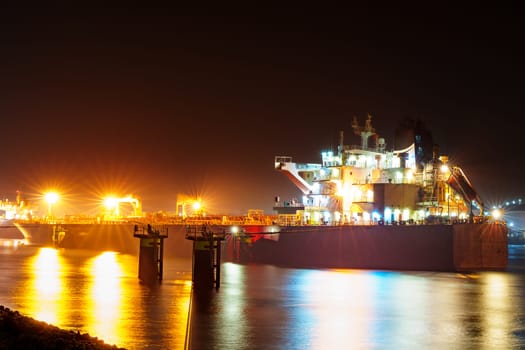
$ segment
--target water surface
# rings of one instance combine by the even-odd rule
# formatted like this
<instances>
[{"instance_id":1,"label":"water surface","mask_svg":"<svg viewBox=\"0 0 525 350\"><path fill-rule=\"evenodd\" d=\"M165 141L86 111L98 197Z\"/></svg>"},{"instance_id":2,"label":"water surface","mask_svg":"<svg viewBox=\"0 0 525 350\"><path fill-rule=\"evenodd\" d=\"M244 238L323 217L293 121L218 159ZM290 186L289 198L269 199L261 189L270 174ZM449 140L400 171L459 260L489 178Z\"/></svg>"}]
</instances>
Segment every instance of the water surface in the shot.
<instances>
[{"instance_id":1,"label":"water surface","mask_svg":"<svg viewBox=\"0 0 525 350\"><path fill-rule=\"evenodd\" d=\"M0 303L24 314L65 328L86 332L107 342L131 349L183 349L186 343L192 349L369 349L469 348L482 349L525 348L525 246L515 246L510 249L511 264L507 270L465 273L405 272L357 270L324 270L290 269L261 265L222 264L222 284L218 291L196 294L191 289L191 260L167 259L164 265L164 281L160 284L146 285L139 282L137 276L138 260L136 256L116 253L29 247L0 250Z\"/></svg>"}]
</instances>

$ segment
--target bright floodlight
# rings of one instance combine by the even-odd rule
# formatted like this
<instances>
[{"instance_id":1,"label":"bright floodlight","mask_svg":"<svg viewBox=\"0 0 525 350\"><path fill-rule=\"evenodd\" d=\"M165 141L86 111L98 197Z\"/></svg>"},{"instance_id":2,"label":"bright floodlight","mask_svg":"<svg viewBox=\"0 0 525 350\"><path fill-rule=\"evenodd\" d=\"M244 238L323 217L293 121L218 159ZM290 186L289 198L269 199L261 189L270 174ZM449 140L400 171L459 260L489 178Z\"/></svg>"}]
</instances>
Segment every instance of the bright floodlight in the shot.
<instances>
[{"instance_id":1,"label":"bright floodlight","mask_svg":"<svg viewBox=\"0 0 525 350\"><path fill-rule=\"evenodd\" d=\"M492 215L495 220L496 218L496 220L501 218L501 211L499 209L495 209L492 211Z\"/></svg>"},{"instance_id":2,"label":"bright floodlight","mask_svg":"<svg viewBox=\"0 0 525 350\"><path fill-rule=\"evenodd\" d=\"M449 172L449 168L448 166L444 164L445 165L442 165L440 170L441 170L442 173L446 173Z\"/></svg>"},{"instance_id":3,"label":"bright floodlight","mask_svg":"<svg viewBox=\"0 0 525 350\"><path fill-rule=\"evenodd\" d=\"M44 197L47 203L49 204L53 204L57 202L59 197L57 193L53 192L47 192Z\"/></svg>"},{"instance_id":4,"label":"bright floodlight","mask_svg":"<svg viewBox=\"0 0 525 350\"><path fill-rule=\"evenodd\" d=\"M107 197L104 201L104 205L109 209L111 209L117 207L118 204L118 200L114 197Z\"/></svg>"},{"instance_id":5,"label":"bright floodlight","mask_svg":"<svg viewBox=\"0 0 525 350\"><path fill-rule=\"evenodd\" d=\"M46 201L48 204L48 216L50 219L53 215L52 214L52 210L53 204L54 204L58 201L59 197L59 195L55 192L49 192L44 195L45 202Z\"/></svg>"},{"instance_id":6,"label":"bright floodlight","mask_svg":"<svg viewBox=\"0 0 525 350\"><path fill-rule=\"evenodd\" d=\"M198 201L196 201L195 203L194 201L193 208L195 211L199 211L201 208L201 203Z\"/></svg>"}]
</instances>

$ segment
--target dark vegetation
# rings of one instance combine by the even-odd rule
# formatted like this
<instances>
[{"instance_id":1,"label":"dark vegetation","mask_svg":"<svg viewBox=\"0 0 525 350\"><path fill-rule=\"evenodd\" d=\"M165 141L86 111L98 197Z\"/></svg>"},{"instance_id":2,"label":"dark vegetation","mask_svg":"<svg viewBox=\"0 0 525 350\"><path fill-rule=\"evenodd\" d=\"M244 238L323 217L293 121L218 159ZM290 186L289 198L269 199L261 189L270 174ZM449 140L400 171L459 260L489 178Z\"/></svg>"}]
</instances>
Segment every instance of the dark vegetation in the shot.
<instances>
[{"instance_id":1,"label":"dark vegetation","mask_svg":"<svg viewBox=\"0 0 525 350\"><path fill-rule=\"evenodd\" d=\"M44 322L38 321L0 305L0 350L9 349L36 349L41 350L62 349L102 350L111 349L115 350L122 349L114 345L108 345L98 338L89 336L87 333L83 334L69 330L64 330Z\"/></svg>"}]
</instances>

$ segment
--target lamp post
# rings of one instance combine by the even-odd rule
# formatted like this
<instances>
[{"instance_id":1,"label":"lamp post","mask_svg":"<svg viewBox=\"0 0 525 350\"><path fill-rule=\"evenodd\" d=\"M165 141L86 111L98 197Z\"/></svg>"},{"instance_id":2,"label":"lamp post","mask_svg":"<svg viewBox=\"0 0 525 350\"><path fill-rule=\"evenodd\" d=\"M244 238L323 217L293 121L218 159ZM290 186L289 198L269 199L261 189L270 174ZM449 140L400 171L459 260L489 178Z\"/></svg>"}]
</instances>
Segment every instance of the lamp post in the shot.
<instances>
[{"instance_id":1,"label":"lamp post","mask_svg":"<svg viewBox=\"0 0 525 350\"><path fill-rule=\"evenodd\" d=\"M199 216L201 215L202 207L202 206L201 202L197 200L197 201L194 202L192 206L193 208L193 213Z\"/></svg>"},{"instance_id":2,"label":"lamp post","mask_svg":"<svg viewBox=\"0 0 525 350\"><path fill-rule=\"evenodd\" d=\"M59 197L57 193L55 192L47 192L44 197L45 199L48 204L48 218L52 218L52 206L58 201Z\"/></svg>"},{"instance_id":3,"label":"lamp post","mask_svg":"<svg viewBox=\"0 0 525 350\"><path fill-rule=\"evenodd\" d=\"M110 214L112 220L114 220L118 219L120 214L119 211L119 201L117 198L113 197L107 197L104 201L106 208Z\"/></svg>"}]
</instances>

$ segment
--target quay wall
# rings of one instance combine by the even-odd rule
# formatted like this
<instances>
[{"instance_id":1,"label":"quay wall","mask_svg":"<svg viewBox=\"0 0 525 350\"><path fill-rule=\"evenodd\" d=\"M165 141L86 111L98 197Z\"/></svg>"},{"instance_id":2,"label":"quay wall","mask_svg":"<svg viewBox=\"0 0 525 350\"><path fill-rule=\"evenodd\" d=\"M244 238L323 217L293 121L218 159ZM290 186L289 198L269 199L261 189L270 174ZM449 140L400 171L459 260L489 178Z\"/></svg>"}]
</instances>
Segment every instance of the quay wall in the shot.
<instances>
[{"instance_id":1,"label":"quay wall","mask_svg":"<svg viewBox=\"0 0 525 350\"><path fill-rule=\"evenodd\" d=\"M292 226L282 227L279 234L254 234L247 236L228 236L223 246L222 260L244 263L256 263L292 267L315 268L338 268L447 271L506 268L508 259L507 240L507 227L500 224L485 223L479 224L433 225L315 226ZM63 224L63 234L59 246L74 249L111 250L129 254L139 254L139 240L133 236L135 224ZM187 226L180 224L165 225L168 230L168 237L164 241L164 252L167 257L173 256L192 259L192 241L185 238ZM53 246L53 225L45 224L18 225L20 230L26 236L30 244L49 246Z\"/></svg>"},{"instance_id":2,"label":"quay wall","mask_svg":"<svg viewBox=\"0 0 525 350\"><path fill-rule=\"evenodd\" d=\"M60 241L56 246L72 249L109 250L129 254L134 254L138 255L139 249L139 240L133 236L134 232L134 224L64 224L60 225L63 233L54 232L54 225L50 224L27 224L19 225L19 229L23 232L27 239L29 244L47 246L55 246L52 235L61 234ZM192 250L192 242L185 239L186 226L182 225L164 225L168 230L168 238L164 239L165 251L165 257L174 256L187 258L191 258Z\"/></svg>"}]
</instances>

